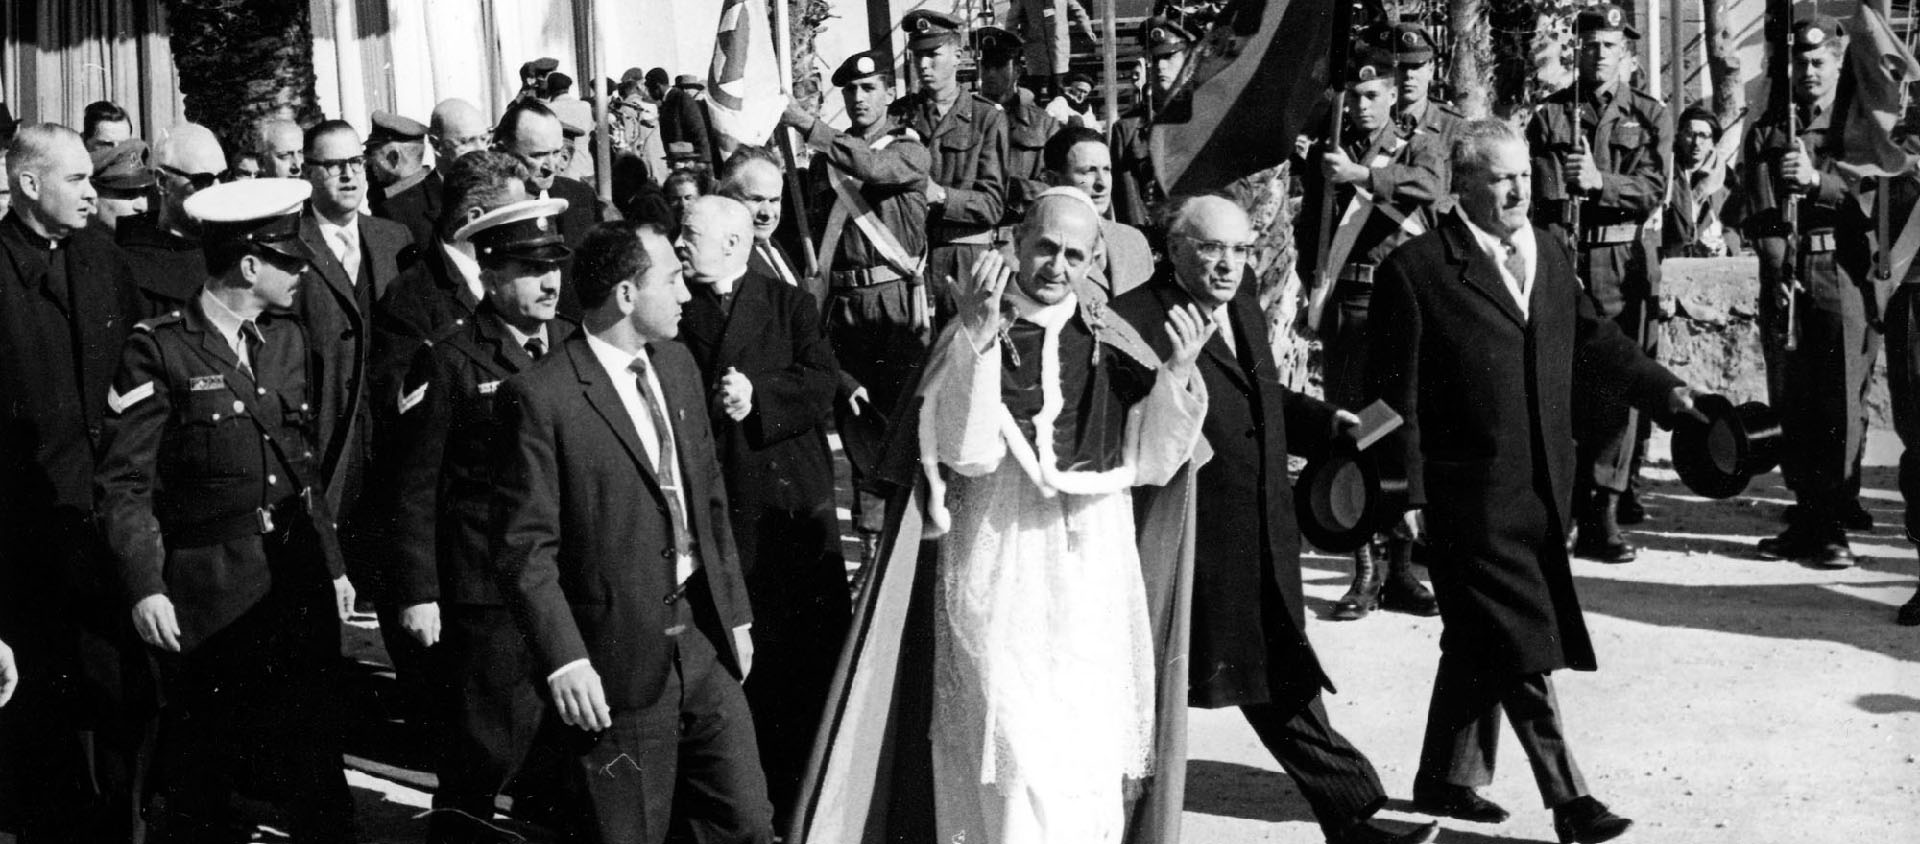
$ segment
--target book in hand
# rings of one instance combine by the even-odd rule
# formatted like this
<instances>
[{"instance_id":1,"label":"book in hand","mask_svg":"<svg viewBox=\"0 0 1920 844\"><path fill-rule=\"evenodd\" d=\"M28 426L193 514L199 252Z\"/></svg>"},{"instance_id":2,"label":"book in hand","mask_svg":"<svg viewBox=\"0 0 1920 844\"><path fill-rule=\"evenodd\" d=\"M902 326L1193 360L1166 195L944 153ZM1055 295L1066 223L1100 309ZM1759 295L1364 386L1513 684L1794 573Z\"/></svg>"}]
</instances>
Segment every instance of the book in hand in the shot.
<instances>
[{"instance_id":1,"label":"book in hand","mask_svg":"<svg viewBox=\"0 0 1920 844\"><path fill-rule=\"evenodd\" d=\"M1402 417L1382 400L1376 400L1357 414L1361 423L1349 432L1356 442L1356 450L1363 451L1402 425L1404 421Z\"/></svg>"}]
</instances>

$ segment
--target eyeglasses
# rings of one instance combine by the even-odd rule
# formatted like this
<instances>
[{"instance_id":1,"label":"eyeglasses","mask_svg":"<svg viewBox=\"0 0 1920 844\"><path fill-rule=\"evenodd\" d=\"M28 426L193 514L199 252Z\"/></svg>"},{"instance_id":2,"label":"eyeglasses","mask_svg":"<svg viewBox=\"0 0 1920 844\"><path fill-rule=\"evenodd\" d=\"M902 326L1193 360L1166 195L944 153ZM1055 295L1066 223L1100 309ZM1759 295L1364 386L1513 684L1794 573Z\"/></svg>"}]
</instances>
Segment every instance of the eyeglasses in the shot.
<instances>
[{"instance_id":1,"label":"eyeglasses","mask_svg":"<svg viewBox=\"0 0 1920 844\"><path fill-rule=\"evenodd\" d=\"M174 177L185 180L196 190L202 190L215 184L219 178L219 173L189 173L167 165L161 165L157 168L162 172Z\"/></svg>"},{"instance_id":2,"label":"eyeglasses","mask_svg":"<svg viewBox=\"0 0 1920 844\"><path fill-rule=\"evenodd\" d=\"M1245 262L1251 255L1255 245L1248 243L1237 243L1231 244L1217 241L1203 240L1185 235L1179 237L1192 245L1196 253L1203 259L1209 261L1217 261L1224 257L1236 262Z\"/></svg>"},{"instance_id":3,"label":"eyeglasses","mask_svg":"<svg viewBox=\"0 0 1920 844\"><path fill-rule=\"evenodd\" d=\"M363 155L357 155L352 157L337 159L327 159L307 158L305 163L306 167L326 173L336 173L344 176L350 171L361 172L365 170L367 158Z\"/></svg>"}]
</instances>

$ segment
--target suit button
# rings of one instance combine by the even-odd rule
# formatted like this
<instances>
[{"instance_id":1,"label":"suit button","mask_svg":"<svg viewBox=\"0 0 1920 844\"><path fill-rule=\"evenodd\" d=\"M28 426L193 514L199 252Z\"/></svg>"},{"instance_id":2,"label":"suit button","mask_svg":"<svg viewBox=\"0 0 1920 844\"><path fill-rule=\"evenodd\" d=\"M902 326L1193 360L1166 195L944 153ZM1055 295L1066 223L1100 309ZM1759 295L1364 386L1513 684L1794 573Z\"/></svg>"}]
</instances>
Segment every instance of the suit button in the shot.
<instances>
[{"instance_id":1,"label":"suit button","mask_svg":"<svg viewBox=\"0 0 1920 844\"><path fill-rule=\"evenodd\" d=\"M269 485L273 485L277 484L277 476L273 474L269 474L266 478L266 480Z\"/></svg>"},{"instance_id":2,"label":"suit button","mask_svg":"<svg viewBox=\"0 0 1920 844\"><path fill-rule=\"evenodd\" d=\"M669 546L661 549L660 556L664 559L672 559L674 555L673 547Z\"/></svg>"},{"instance_id":3,"label":"suit button","mask_svg":"<svg viewBox=\"0 0 1920 844\"><path fill-rule=\"evenodd\" d=\"M267 391L263 388L256 388L257 395L264 396Z\"/></svg>"},{"instance_id":4,"label":"suit button","mask_svg":"<svg viewBox=\"0 0 1920 844\"><path fill-rule=\"evenodd\" d=\"M244 414L245 406L241 400L236 399L233 404L233 410L236 415Z\"/></svg>"}]
</instances>

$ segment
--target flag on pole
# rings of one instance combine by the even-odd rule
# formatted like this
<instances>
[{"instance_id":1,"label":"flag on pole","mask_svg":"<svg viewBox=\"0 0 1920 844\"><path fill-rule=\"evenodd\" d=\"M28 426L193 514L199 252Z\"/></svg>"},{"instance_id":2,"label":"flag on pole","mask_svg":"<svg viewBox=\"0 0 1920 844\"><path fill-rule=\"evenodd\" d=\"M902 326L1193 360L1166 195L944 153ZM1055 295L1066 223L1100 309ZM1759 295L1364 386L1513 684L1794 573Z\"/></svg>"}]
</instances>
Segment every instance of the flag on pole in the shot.
<instances>
[{"instance_id":1,"label":"flag on pole","mask_svg":"<svg viewBox=\"0 0 1920 844\"><path fill-rule=\"evenodd\" d=\"M1843 167L1857 176L1890 176L1910 172L1920 160L1900 145L1894 131L1904 117L1906 86L1920 80L1920 63L1871 3L1862 3L1856 16L1846 23L1849 37L1847 66L1854 78L1853 100L1847 115L1844 134L1845 158Z\"/></svg>"},{"instance_id":2,"label":"flag on pole","mask_svg":"<svg viewBox=\"0 0 1920 844\"><path fill-rule=\"evenodd\" d=\"M767 143L788 103L788 97L781 91L779 58L774 49L765 0L723 0L719 16L716 39L709 72L709 94L714 125L719 133L741 144L757 146Z\"/></svg>"},{"instance_id":3,"label":"flag on pole","mask_svg":"<svg viewBox=\"0 0 1920 844\"><path fill-rule=\"evenodd\" d=\"M1302 131L1311 112L1323 101L1328 82L1328 58L1333 39L1334 3L1299 0L1244 0L1232 5L1191 50L1187 80L1170 105L1157 114L1151 133L1151 153L1158 178L1170 196L1217 190L1241 178L1284 161L1293 149L1292 139Z\"/></svg>"}]
</instances>

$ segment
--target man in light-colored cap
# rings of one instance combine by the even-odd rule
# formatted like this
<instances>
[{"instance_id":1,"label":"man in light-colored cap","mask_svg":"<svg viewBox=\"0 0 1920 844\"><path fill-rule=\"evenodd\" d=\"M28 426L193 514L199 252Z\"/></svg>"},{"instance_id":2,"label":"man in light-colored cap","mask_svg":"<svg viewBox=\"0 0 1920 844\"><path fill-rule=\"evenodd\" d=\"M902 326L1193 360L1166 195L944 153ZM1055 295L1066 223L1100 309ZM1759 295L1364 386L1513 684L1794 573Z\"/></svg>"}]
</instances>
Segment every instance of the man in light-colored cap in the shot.
<instances>
[{"instance_id":1,"label":"man in light-colored cap","mask_svg":"<svg viewBox=\"0 0 1920 844\"><path fill-rule=\"evenodd\" d=\"M143 140L129 139L109 147L96 147L90 154L93 165L92 181L98 196L91 217L93 224L100 226L111 236L123 217L144 215L148 209L148 193L155 181L149 165L150 149Z\"/></svg>"},{"instance_id":2,"label":"man in light-colored cap","mask_svg":"<svg viewBox=\"0 0 1920 844\"><path fill-rule=\"evenodd\" d=\"M196 222L185 212L184 203L197 192L216 183L226 162L219 142L209 129L187 122L164 132L154 151L153 168L160 203L152 216L132 216L121 221L115 240L129 255L135 282L147 304L147 316L154 316L181 308L198 293L206 271Z\"/></svg>"}]
</instances>

